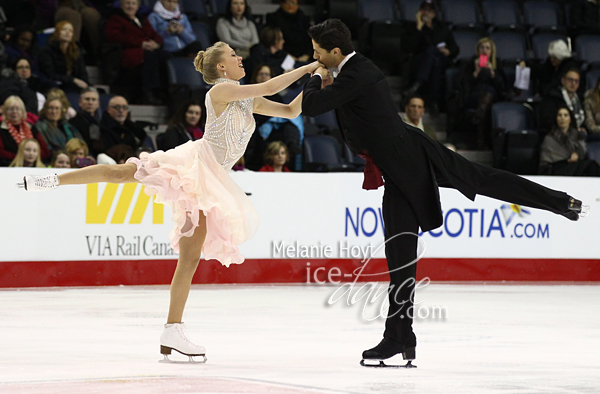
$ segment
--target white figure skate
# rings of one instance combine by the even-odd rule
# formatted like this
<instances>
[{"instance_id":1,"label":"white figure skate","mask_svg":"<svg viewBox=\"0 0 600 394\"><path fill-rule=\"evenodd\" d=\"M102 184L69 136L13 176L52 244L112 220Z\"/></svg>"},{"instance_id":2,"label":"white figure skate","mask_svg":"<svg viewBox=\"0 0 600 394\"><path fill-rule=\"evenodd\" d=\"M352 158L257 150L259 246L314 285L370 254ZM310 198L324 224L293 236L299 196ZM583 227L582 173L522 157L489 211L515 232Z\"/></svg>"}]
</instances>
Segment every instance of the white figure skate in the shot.
<instances>
[{"instance_id":1,"label":"white figure skate","mask_svg":"<svg viewBox=\"0 0 600 394\"><path fill-rule=\"evenodd\" d=\"M42 176L28 175L24 176L22 183L17 183L17 187L23 188L27 191L31 191L35 192L51 190L56 188L59 186L60 182L59 178L57 174L51 174Z\"/></svg>"},{"instance_id":2,"label":"white figure skate","mask_svg":"<svg viewBox=\"0 0 600 394\"><path fill-rule=\"evenodd\" d=\"M185 333L185 327L183 323L175 323L171 324L165 324L165 328L160 338L160 349L161 353L165 358L159 362L172 363L206 363L207 359L205 355L206 349L202 346L192 343ZM169 356L173 350L189 357L189 361L185 362L180 362L169 359ZM197 361L192 357L202 357L202 361Z\"/></svg>"}]
</instances>

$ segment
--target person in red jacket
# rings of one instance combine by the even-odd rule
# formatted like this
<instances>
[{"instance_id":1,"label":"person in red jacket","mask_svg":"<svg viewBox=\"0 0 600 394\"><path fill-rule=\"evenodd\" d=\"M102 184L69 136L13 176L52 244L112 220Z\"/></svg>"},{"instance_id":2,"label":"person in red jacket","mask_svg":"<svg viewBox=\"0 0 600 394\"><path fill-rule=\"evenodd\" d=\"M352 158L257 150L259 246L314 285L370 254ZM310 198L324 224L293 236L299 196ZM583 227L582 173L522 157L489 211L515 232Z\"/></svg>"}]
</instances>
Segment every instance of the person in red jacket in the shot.
<instances>
[{"instance_id":1,"label":"person in red jacket","mask_svg":"<svg viewBox=\"0 0 600 394\"><path fill-rule=\"evenodd\" d=\"M264 155L265 161L265 165L258 171L263 172L290 172L289 168L286 165L289 157L288 152L287 146L283 142L279 141L274 141L269 144L266 149Z\"/></svg>"},{"instance_id":2,"label":"person in red jacket","mask_svg":"<svg viewBox=\"0 0 600 394\"><path fill-rule=\"evenodd\" d=\"M37 140L40 146L40 155L42 159L48 159L50 155L50 151L42 135L35 130L27 121L27 114L24 103L18 96L10 96L5 101L3 107L3 117L0 124L0 166L7 166L15 159L19 145L24 139L33 139Z\"/></svg>"},{"instance_id":3,"label":"person in red jacket","mask_svg":"<svg viewBox=\"0 0 600 394\"><path fill-rule=\"evenodd\" d=\"M159 105L163 103L162 97L166 83L166 59L168 55L162 50L163 39L152 27L146 17L136 17L139 6L138 0L123 0L120 7L113 10L106 23L105 37L108 42L121 44L123 51L121 69L134 69L141 66L142 89L144 96L146 104Z\"/></svg>"}]
</instances>

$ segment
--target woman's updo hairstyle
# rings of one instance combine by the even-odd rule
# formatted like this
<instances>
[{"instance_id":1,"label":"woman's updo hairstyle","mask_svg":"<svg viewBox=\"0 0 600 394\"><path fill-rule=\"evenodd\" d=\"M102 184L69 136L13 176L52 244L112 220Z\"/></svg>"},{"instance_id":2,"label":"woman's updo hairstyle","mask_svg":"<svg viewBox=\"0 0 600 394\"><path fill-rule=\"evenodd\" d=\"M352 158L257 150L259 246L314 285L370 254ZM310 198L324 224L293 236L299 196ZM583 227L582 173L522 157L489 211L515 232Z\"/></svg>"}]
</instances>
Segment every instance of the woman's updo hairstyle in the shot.
<instances>
[{"instance_id":1,"label":"woman's updo hairstyle","mask_svg":"<svg viewBox=\"0 0 600 394\"><path fill-rule=\"evenodd\" d=\"M218 42L205 50L207 51L199 51L194 61L194 63L196 70L203 74L203 78L205 82L212 85L221 77L216 66L222 61L225 47L229 44L222 42Z\"/></svg>"}]
</instances>

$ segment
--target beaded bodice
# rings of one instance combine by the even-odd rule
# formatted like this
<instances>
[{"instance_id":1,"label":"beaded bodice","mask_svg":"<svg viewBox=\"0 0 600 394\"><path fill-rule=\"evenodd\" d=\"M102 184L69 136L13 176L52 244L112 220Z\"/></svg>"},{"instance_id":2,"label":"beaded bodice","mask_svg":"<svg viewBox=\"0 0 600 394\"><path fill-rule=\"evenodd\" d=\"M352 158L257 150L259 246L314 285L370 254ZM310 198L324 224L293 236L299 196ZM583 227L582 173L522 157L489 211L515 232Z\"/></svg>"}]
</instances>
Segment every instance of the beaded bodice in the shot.
<instances>
[{"instance_id":1,"label":"beaded bodice","mask_svg":"<svg viewBox=\"0 0 600 394\"><path fill-rule=\"evenodd\" d=\"M207 117L204 138L209 143L216 158L223 168L229 170L243 155L246 149L248 143L255 129L255 121L252 114L254 97L237 101L229 102L223 112L217 116L212 104L209 91L206 95L206 103ZM227 79L221 78L214 84L225 83L234 83L239 84L239 82Z\"/></svg>"}]
</instances>

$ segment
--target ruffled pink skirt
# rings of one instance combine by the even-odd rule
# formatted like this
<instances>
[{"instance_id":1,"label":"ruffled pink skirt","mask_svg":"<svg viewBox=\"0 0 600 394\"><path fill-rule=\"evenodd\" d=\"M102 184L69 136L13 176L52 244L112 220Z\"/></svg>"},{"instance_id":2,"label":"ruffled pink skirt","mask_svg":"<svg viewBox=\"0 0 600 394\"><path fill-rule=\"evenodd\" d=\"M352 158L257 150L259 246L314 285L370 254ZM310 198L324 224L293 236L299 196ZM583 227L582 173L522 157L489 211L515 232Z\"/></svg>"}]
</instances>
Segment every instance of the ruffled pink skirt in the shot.
<instances>
[{"instance_id":1,"label":"ruffled pink skirt","mask_svg":"<svg viewBox=\"0 0 600 394\"><path fill-rule=\"evenodd\" d=\"M207 141L201 139L196 141L191 141L165 152L159 150L150 154L142 152L140 159L130 158L126 162L136 164L138 169L134 176L145 186L145 193L150 196L155 195L155 202L165 204L170 208L175 226L169 237L174 250L179 254L179 240L185 236L191 236L198 225L200 213L206 215L207 234L202 250L205 259L216 259L226 266L243 263L244 259L237 246L254 235L259 223L259 218L249 199L217 161Z\"/></svg>"}]
</instances>

